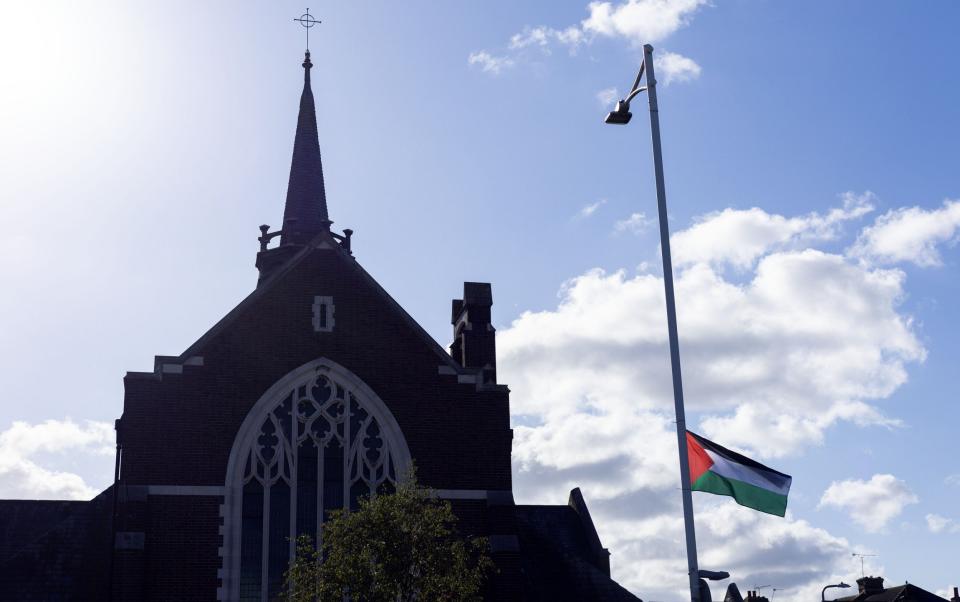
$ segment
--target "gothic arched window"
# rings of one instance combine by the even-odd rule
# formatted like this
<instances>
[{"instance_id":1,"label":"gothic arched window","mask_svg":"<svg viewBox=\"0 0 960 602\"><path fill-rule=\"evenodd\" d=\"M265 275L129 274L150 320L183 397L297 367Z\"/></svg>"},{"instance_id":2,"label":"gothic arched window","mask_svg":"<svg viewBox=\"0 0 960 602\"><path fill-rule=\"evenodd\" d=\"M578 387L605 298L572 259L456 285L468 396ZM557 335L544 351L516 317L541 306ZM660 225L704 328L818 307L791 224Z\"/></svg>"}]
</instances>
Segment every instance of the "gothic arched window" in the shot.
<instances>
[{"instance_id":1,"label":"gothic arched window","mask_svg":"<svg viewBox=\"0 0 960 602\"><path fill-rule=\"evenodd\" d=\"M390 490L409 465L409 453L396 421L376 394L350 372L327 360L317 360L284 377L261 398L251 411L239 431L230 456L224 512L223 584L220 599L263 602L282 598L283 575L294 552L296 538L305 533L318 542L322 540L322 524L333 509L354 508L359 497Z\"/></svg>"}]
</instances>

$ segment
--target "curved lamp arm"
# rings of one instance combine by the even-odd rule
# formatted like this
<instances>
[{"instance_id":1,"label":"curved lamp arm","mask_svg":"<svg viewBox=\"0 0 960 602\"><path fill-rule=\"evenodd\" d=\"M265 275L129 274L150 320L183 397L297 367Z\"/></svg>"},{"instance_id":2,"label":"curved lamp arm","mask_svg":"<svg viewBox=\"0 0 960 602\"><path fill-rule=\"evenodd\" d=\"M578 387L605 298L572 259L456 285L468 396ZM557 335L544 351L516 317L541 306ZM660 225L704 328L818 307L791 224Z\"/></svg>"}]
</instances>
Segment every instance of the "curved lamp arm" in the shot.
<instances>
[{"instance_id":1,"label":"curved lamp arm","mask_svg":"<svg viewBox=\"0 0 960 602\"><path fill-rule=\"evenodd\" d=\"M823 588L821 594L821 598L822 602L825 602L825 591L830 588L848 588L852 586L841 581L840 583L836 584L828 585Z\"/></svg>"}]
</instances>

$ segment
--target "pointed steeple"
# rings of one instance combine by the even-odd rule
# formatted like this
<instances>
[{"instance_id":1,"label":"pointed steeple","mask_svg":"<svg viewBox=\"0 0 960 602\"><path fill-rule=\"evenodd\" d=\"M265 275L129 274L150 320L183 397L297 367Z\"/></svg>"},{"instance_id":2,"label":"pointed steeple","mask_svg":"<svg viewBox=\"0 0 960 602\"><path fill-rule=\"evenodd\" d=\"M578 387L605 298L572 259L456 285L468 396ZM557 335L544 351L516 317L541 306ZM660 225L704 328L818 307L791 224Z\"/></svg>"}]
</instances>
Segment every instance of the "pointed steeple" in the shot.
<instances>
[{"instance_id":1,"label":"pointed steeple","mask_svg":"<svg viewBox=\"0 0 960 602\"><path fill-rule=\"evenodd\" d=\"M310 83L310 70L312 66L309 49L302 65L304 69L304 86L301 98L284 214L280 244L305 244L322 231L329 231L330 223L327 210L322 164L319 143L314 99Z\"/></svg>"}]
</instances>

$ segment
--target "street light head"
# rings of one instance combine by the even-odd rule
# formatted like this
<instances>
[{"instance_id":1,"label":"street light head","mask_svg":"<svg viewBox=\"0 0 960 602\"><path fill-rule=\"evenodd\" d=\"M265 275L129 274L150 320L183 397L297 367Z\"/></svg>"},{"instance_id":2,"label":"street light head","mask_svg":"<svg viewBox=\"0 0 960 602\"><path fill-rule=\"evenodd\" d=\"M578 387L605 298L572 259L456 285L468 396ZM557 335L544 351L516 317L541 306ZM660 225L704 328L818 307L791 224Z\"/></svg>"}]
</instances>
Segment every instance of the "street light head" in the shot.
<instances>
[{"instance_id":1,"label":"street light head","mask_svg":"<svg viewBox=\"0 0 960 602\"><path fill-rule=\"evenodd\" d=\"M614 110L608 114L604 121L608 124L613 124L624 125L630 122L632 114L629 110L629 102L622 100L617 102L617 104Z\"/></svg>"},{"instance_id":2,"label":"street light head","mask_svg":"<svg viewBox=\"0 0 960 602\"><path fill-rule=\"evenodd\" d=\"M852 587L848 584L845 584L847 583L841 581L838 585L839 588L849 588Z\"/></svg>"},{"instance_id":3,"label":"street light head","mask_svg":"<svg viewBox=\"0 0 960 602\"><path fill-rule=\"evenodd\" d=\"M712 580L724 580L730 577L729 572L725 571L712 571L701 569L700 568L697 575L701 578Z\"/></svg>"}]
</instances>

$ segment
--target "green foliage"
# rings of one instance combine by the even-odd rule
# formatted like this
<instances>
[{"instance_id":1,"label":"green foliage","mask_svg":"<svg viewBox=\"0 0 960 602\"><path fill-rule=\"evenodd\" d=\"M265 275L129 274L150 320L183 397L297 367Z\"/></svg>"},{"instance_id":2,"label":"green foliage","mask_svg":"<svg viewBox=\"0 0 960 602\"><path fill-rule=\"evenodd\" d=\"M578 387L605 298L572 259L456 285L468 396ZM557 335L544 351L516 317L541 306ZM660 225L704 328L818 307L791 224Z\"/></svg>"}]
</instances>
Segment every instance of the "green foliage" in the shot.
<instances>
[{"instance_id":1,"label":"green foliage","mask_svg":"<svg viewBox=\"0 0 960 602\"><path fill-rule=\"evenodd\" d=\"M462 602L481 600L480 592L485 575L493 566L486 553L487 543L483 538L463 539L455 533L456 519L448 502L434 498L427 489L419 488L412 473L393 493L362 499L357 511L337 511L323 526L321 551L317 551L309 535L298 538L296 559L290 564L286 577L293 602L343 602L345 593L352 602L384 602L429 601Z\"/></svg>"}]
</instances>

